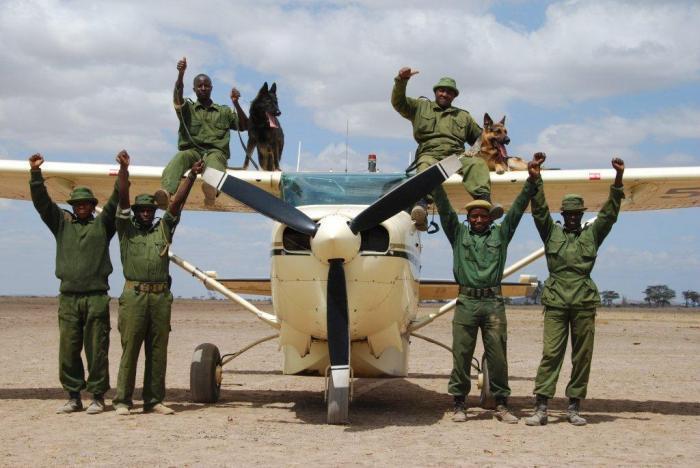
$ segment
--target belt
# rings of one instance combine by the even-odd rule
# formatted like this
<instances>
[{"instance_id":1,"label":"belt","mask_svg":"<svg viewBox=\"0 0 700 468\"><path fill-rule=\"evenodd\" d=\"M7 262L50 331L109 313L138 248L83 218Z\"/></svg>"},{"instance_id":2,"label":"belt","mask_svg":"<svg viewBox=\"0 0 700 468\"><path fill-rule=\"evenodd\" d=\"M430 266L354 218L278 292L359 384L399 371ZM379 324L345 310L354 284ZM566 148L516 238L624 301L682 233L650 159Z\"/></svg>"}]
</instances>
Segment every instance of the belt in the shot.
<instances>
[{"instance_id":1,"label":"belt","mask_svg":"<svg viewBox=\"0 0 700 468\"><path fill-rule=\"evenodd\" d=\"M499 296L501 295L501 288L500 286L485 288L472 288L464 286L460 286L459 292L464 295L470 298L487 298Z\"/></svg>"},{"instance_id":2,"label":"belt","mask_svg":"<svg viewBox=\"0 0 700 468\"><path fill-rule=\"evenodd\" d=\"M165 292L169 290L169 286L167 282L140 282L127 280L125 283L125 289L132 289L139 293L161 293Z\"/></svg>"}]
</instances>

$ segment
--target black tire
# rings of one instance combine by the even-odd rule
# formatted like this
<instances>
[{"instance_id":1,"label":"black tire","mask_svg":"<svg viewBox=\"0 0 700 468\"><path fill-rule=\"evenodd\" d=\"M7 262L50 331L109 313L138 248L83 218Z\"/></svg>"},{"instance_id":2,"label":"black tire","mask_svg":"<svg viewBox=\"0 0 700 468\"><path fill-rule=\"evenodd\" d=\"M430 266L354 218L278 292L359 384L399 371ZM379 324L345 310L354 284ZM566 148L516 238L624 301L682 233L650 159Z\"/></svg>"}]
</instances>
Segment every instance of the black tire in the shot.
<instances>
[{"instance_id":1,"label":"black tire","mask_svg":"<svg viewBox=\"0 0 700 468\"><path fill-rule=\"evenodd\" d=\"M208 343L203 343L196 347L192 358L190 372L190 389L193 402L202 403L214 403L218 401L220 395L221 377L221 359L219 350L215 345Z\"/></svg>"},{"instance_id":2,"label":"black tire","mask_svg":"<svg viewBox=\"0 0 700 468\"><path fill-rule=\"evenodd\" d=\"M489 373L488 366L485 354L483 354L481 362L482 386L479 401L479 406L485 409L492 410L496 408L496 404L495 399L490 390L490 377Z\"/></svg>"}]
</instances>

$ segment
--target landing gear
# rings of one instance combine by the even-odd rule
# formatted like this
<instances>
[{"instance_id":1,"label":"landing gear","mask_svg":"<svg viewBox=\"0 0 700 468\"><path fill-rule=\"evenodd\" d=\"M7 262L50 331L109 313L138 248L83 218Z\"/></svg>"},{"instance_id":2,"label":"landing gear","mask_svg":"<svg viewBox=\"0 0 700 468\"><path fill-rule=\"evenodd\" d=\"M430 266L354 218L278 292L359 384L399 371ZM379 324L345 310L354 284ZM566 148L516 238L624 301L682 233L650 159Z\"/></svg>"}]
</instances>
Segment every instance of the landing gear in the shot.
<instances>
[{"instance_id":1,"label":"landing gear","mask_svg":"<svg viewBox=\"0 0 700 468\"><path fill-rule=\"evenodd\" d=\"M351 398L350 387L350 369L346 366L342 369L331 369L329 373L327 370L326 383L327 424L349 424L349 403Z\"/></svg>"},{"instance_id":2,"label":"landing gear","mask_svg":"<svg viewBox=\"0 0 700 468\"><path fill-rule=\"evenodd\" d=\"M479 406L485 409L496 409L496 404L495 399L490 390L490 382L488 366L485 354L482 357L480 369L477 382L477 386L480 390Z\"/></svg>"},{"instance_id":3,"label":"landing gear","mask_svg":"<svg viewBox=\"0 0 700 468\"><path fill-rule=\"evenodd\" d=\"M214 403L218 401L220 394L220 390L222 378L222 365L220 353L218 349L215 345L208 343L203 343L196 348L193 354L190 370L190 389L192 396L192 401L200 403Z\"/></svg>"}]
</instances>

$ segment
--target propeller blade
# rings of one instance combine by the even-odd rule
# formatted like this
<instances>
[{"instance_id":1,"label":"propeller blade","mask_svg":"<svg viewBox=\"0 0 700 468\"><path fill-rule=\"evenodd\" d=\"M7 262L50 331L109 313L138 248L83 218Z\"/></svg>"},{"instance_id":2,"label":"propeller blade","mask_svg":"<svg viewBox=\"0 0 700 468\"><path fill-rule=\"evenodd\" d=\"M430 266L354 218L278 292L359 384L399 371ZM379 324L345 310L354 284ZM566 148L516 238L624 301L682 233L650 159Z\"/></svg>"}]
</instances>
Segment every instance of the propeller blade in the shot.
<instances>
[{"instance_id":1,"label":"propeller blade","mask_svg":"<svg viewBox=\"0 0 700 468\"><path fill-rule=\"evenodd\" d=\"M235 199L261 214L288 226L301 233L313 236L317 229L316 223L304 213L291 205L261 189L245 181L213 168L207 168L202 175L203 181L215 187L220 191Z\"/></svg>"},{"instance_id":2,"label":"propeller blade","mask_svg":"<svg viewBox=\"0 0 700 468\"><path fill-rule=\"evenodd\" d=\"M432 166L426 170L411 177L373 203L354 218L350 225L352 232L356 234L361 231L371 228L417 202L461 168L461 163L458 155L453 155Z\"/></svg>"},{"instance_id":3,"label":"propeller blade","mask_svg":"<svg viewBox=\"0 0 700 468\"><path fill-rule=\"evenodd\" d=\"M330 363L330 374L328 382L328 414L327 421L331 424L344 424L348 422L348 406L350 394L350 340L346 281L344 271L344 259L330 259L327 287L327 324L328 344Z\"/></svg>"},{"instance_id":4,"label":"propeller blade","mask_svg":"<svg viewBox=\"0 0 700 468\"><path fill-rule=\"evenodd\" d=\"M329 262L329 268L327 288L327 325L329 354L331 366L345 366L349 365L349 346L350 348L348 313L348 304L346 283L343 263L343 259L331 259Z\"/></svg>"}]
</instances>

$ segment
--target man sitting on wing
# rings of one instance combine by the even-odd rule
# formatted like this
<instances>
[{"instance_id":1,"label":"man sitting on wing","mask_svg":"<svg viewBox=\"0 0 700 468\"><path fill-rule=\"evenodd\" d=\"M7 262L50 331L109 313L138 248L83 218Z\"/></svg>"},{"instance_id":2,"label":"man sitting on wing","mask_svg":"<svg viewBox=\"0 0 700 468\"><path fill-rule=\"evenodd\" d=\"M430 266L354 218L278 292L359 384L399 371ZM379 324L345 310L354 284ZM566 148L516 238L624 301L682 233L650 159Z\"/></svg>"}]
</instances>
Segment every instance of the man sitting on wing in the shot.
<instances>
[{"instance_id":1,"label":"man sitting on wing","mask_svg":"<svg viewBox=\"0 0 700 468\"><path fill-rule=\"evenodd\" d=\"M204 74L197 75L193 82L193 89L197 97L196 103L183 97L183 77L188 64L184 56L177 64L178 75L174 91L174 106L180 123L178 133L178 151L163 171L161 179L161 189L154 194L158 207L165 210L172 195L177 189L183 175L196 161L203 160L206 166L225 172L230 153L230 130L248 130L248 118L239 104L240 93L236 88L232 88L230 96L235 112L230 107L214 103L211 98L213 86L210 78ZM215 188L203 182L202 187L205 197L205 205L210 206L214 204L217 193Z\"/></svg>"},{"instance_id":2,"label":"man sitting on wing","mask_svg":"<svg viewBox=\"0 0 700 468\"><path fill-rule=\"evenodd\" d=\"M470 389L470 369L478 332L481 330L487 365L490 372L490 387L497 404L495 416L498 420L507 423L517 423L518 419L508 408L507 399L511 392L508 382L507 349L507 325L504 301L501 295L501 284L508 246L527 206L536 189L535 181L539 170L539 163L545 159L544 153L538 153L528 165L529 177L500 225L493 223L490 214L492 206L487 200L474 200L465 206L468 224L461 224L444 190L441 186L432 193L440 216L442 227L453 248L453 272L460 289L452 324L453 336L453 368L448 389L454 400L453 422L466 422L466 398Z\"/></svg>"},{"instance_id":3,"label":"man sitting on wing","mask_svg":"<svg viewBox=\"0 0 700 468\"><path fill-rule=\"evenodd\" d=\"M419 71L404 66L399 71L394 83L391 98L392 105L397 112L412 123L414 138L418 144L414 161L411 166L421 172L448 156L458 153L463 153L465 142L473 146L483 131L467 111L453 106L452 102L459 94L454 78L444 77L433 87L435 101L406 97L406 90L409 79ZM464 156L461 160L463 166L460 172L463 177L463 184L467 192L475 199L484 200L490 203L490 195L491 189L489 168L482 158ZM430 201L424 198L413 207L411 214L417 230L427 231L427 207ZM494 205L491 213L492 219L498 219L504 214L500 205Z\"/></svg>"}]
</instances>

